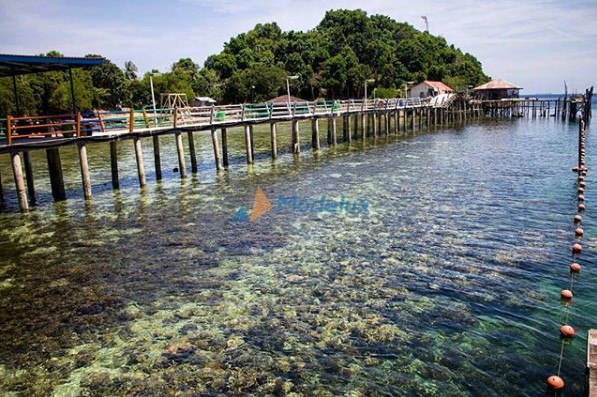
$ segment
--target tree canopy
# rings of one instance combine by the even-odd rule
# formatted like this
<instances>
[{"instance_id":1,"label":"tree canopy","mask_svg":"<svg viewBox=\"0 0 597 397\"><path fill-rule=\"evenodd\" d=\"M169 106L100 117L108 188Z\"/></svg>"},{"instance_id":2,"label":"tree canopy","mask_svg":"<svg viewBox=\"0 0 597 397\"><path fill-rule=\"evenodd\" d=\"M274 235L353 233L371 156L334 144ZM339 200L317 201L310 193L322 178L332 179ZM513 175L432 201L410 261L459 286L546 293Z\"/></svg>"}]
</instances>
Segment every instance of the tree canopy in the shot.
<instances>
[{"instance_id":1,"label":"tree canopy","mask_svg":"<svg viewBox=\"0 0 597 397\"><path fill-rule=\"evenodd\" d=\"M372 79L370 94L375 87L379 96L396 97L408 81L416 83L425 80L440 80L455 89L463 89L470 85L478 85L489 80L477 58L447 43L443 37L419 31L407 23L401 23L382 15L369 15L363 10L330 10L315 28L307 32L293 31L283 32L275 22L256 25L254 29L231 38L220 53L209 56L202 67L189 58L183 58L173 64L169 71L163 73L153 70L139 77L137 68L132 61L125 62L122 69L110 61L87 70L79 69L73 70L73 81L77 107L81 110L103 108L130 107L139 108L152 105L150 78L153 83L157 105L162 93L185 93L190 100L195 96L211 96L221 103L231 103L264 101L286 93L286 77L297 75L297 79L289 80L292 95L311 100L318 98L352 98L364 96L364 81ZM16 77L20 112L23 115L68 112L72 109L68 72L50 72ZM0 116L17 113L12 78L0 79ZM54 50L46 55L63 56Z\"/></svg>"}]
</instances>

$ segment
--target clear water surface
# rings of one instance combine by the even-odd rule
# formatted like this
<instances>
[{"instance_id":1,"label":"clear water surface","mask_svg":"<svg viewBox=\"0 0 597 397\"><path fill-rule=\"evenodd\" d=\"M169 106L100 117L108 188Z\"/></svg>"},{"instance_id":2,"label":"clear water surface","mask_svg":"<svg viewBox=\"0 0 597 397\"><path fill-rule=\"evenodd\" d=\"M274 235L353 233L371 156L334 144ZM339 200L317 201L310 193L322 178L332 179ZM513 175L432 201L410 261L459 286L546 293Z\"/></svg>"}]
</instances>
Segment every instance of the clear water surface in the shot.
<instances>
[{"instance_id":1,"label":"clear water surface","mask_svg":"<svg viewBox=\"0 0 597 397\"><path fill-rule=\"evenodd\" d=\"M549 118L475 122L465 126L344 144L312 153L307 125L303 128L303 151L297 159L289 153L289 127L280 127L281 157L273 163L269 156L268 131L257 128L255 166L245 165L242 133L230 130L231 168L219 173L214 170L210 138L204 133L195 133L201 170L181 181L176 171L175 149L171 138L162 138L163 182L154 181L151 140L143 140L148 182L146 189L138 188L131 141L120 142L121 191L111 191L108 145L88 145L94 195L92 204L84 204L75 148L61 149L69 201L52 203L44 157L39 153L33 156L39 202L28 215L19 214L7 156L0 157L5 199L0 216L0 393L7 396L206 396L228 395L321 396L544 396L546 376L556 372L560 350L559 330L566 313L558 292L568 286L576 204L575 175L569 170L576 162L577 126ZM594 247L597 230L592 200L595 176L590 172L587 181L584 248L569 321L579 335L565 346L562 373L567 385L563 396L583 396L586 332L597 325L597 296ZM277 208L279 196L367 202L367 212L302 212ZM259 185L275 208L252 223L232 219L241 206L250 210ZM588 134L588 167L595 168L596 140Z\"/></svg>"}]
</instances>

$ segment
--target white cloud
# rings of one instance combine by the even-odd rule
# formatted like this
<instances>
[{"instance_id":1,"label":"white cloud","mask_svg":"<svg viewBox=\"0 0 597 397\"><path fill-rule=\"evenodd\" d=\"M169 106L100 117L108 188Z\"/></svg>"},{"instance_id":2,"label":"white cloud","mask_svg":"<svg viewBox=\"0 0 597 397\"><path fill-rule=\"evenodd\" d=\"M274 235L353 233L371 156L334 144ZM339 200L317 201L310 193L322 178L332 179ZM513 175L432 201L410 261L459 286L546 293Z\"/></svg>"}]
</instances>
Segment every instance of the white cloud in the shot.
<instances>
[{"instance_id":1,"label":"white cloud","mask_svg":"<svg viewBox=\"0 0 597 397\"><path fill-rule=\"evenodd\" d=\"M180 0L173 2L130 0L126 3L110 0L80 3L72 0L43 1L21 0L0 3L0 12L3 22L0 26L0 52L21 53L42 53L56 49L68 55L79 56L88 53L100 53L121 66L126 60L133 60L142 72L154 68L164 70L181 57L190 57L200 64L211 54L221 51L224 43L234 36L250 29L257 23L277 22L283 30L308 30L314 28L330 8L364 9L370 14L385 14L398 21L405 21L422 30L425 26L421 16L428 16L430 32L445 37L448 42L478 57L489 74L502 77L525 86L526 91L557 91L566 76L574 76L579 82L589 82L594 76L594 61L597 57L597 30L593 22L597 16L597 4L590 0L583 0L572 3L550 0L503 0L499 2L476 0L459 0L439 2L370 0L366 2L349 0L294 0L262 1L252 0Z\"/></svg>"}]
</instances>

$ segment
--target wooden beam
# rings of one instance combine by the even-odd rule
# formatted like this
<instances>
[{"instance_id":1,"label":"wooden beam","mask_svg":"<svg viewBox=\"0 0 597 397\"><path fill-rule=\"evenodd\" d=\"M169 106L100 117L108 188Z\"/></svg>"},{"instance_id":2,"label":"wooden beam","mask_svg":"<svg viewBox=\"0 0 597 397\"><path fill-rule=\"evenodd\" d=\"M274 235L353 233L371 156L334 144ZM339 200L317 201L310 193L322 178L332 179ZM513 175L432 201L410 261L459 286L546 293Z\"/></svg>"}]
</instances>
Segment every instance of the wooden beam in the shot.
<instances>
[{"instance_id":1,"label":"wooden beam","mask_svg":"<svg viewBox=\"0 0 597 397\"><path fill-rule=\"evenodd\" d=\"M25 189L25 183L24 183L22 170L20 157L18 152L11 152L11 158L12 166L16 189L17 191L19 204L21 211L28 211L28 206L27 197Z\"/></svg>"},{"instance_id":2,"label":"wooden beam","mask_svg":"<svg viewBox=\"0 0 597 397\"><path fill-rule=\"evenodd\" d=\"M190 154L191 164L191 172L193 173L197 173L198 171L198 166L196 153L195 149L193 132L189 131L187 134Z\"/></svg>"},{"instance_id":3,"label":"wooden beam","mask_svg":"<svg viewBox=\"0 0 597 397\"><path fill-rule=\"evenodd\" d=\"M156 177L156 180L160 181L162 178L161 162L160 151L160 147L159 136L155 135L152 137L153 143L154 161Z\"/></svg>"},{"instance_id":4,"label":"wooden beam","mask_svg":"<svg viewBox=\"0 0 597 397\"><path fill-rule=\"evenodd\" d=\"M50 177L51 187L53 197L55 201L59 201L66 200L66 195L64 185L63 173L61 165L60 153L58 148L51 148L46 150L46 156L48 164L48 169Z\"/></svg>"},{"instance_id":5,"label":"wooden beam","mask_svg":"<svg viewBox=\"0 0 597 397\"><path fill-rule=\"evenodd\" d=\"M222 151L223 166L228 168L229 164L228 148L227 137L227 129L225 128L221 128Z\"/></svg>"},{"instance_id":6,"label":"wooden beam","mask_svg":"<svg viewBox=\"0 0 597 397\"><path fill-rule=\"evenodd\" d=\"M82 179L83 191L85 200L92 200L92 190L89 171L88 161L87 156L86 145L83 143L78 143L78 147L80 166Z\"/></svg>"},{"instance_id":7,"label":"wooden beam","mask_svg":"<svg viewBox=\"0 0 597 397\"><path fill-rule=\"evenodd\" d=\"M134 146L137 166L138 176L140 187L146 186L146 180L144 167L144 163L142 150L141 139L138 137L134 137Z\"/></svg>"},{"instance_id":8,"label":"wooden beam","mask_svg":"<svg viewBox=\"0 0 597 397\"><path fill-rule=\"evenodd\" d=\"M110 150L111 168L111 172L112 186L114 190L119 189L119 185L118 164L118 157L117 140L112 140L114 141L110 141Z\"/></svg>"},{"instance_id":9,"label":"wooden beam","mask_svg":"<svg viewBox=\"0 0 597 397\"><path fill-rule=\"evenodd\" d=\"M597 397L597 329L590 329L588 333L587 348L587 387L588 397Z\"/></svg>"},{"instance_id":10,"label":"wooden beam","mask_svg":"<svg viewBox=\"0 0 597 397\"><path fill-rule=\"evenodd\" d=\"M36 198L33 173L31 156L29 151L23 151L23 157L25 168L25 174L27 186L27 190L29 198L29 200L33 205L36 201Z\"/></svg>"},{"instance_id":11,"label":"wooden beam","mask_svg":"<svg viewBox=\"0 0 597 397\"><path fill-rule=\"evenodd\" d=\"M184 155L184 149L182 139L182 135L180 131L176 131L175 134L175 138L177 150L177 154L179 166L179 170L181 178L186 178L186 167Z\"/></svg>"}]
</instances>

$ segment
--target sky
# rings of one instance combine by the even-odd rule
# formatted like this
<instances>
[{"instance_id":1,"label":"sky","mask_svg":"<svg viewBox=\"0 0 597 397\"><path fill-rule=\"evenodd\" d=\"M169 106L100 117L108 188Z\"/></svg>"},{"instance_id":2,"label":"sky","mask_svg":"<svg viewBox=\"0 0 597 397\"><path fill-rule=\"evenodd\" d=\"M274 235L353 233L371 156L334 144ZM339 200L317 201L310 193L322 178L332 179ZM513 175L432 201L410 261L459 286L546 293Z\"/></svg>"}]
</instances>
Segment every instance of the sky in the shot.
<instances>
[{"instance_id":1,"label":"sky","mask_svg":"<svg viewBox=\"0 0 597 397\"><path fill-rule=\"evenodd\" d=\"M141 74L152 69L166 71L181 58L190 58L201 67L209 55L220 52L231 38L254 27L258 23L276 22L282 30L306 31L315 28L329 9L363 9L369 14L384 14L400 22L406 22L421 30L426 29L422 16L427 16L430 34L443 36L449 43L477 57L488 75L510 81L524 88L522 94L562 92L565 81L570 91L582 92L597 81L597 0L446 0L442 1L384 0L274 0L120 0L0 0L0 53L31 55L57 50L67 56L102 55L122 68L125 61L133 61Z\"/></svg>"}]
</instances>

